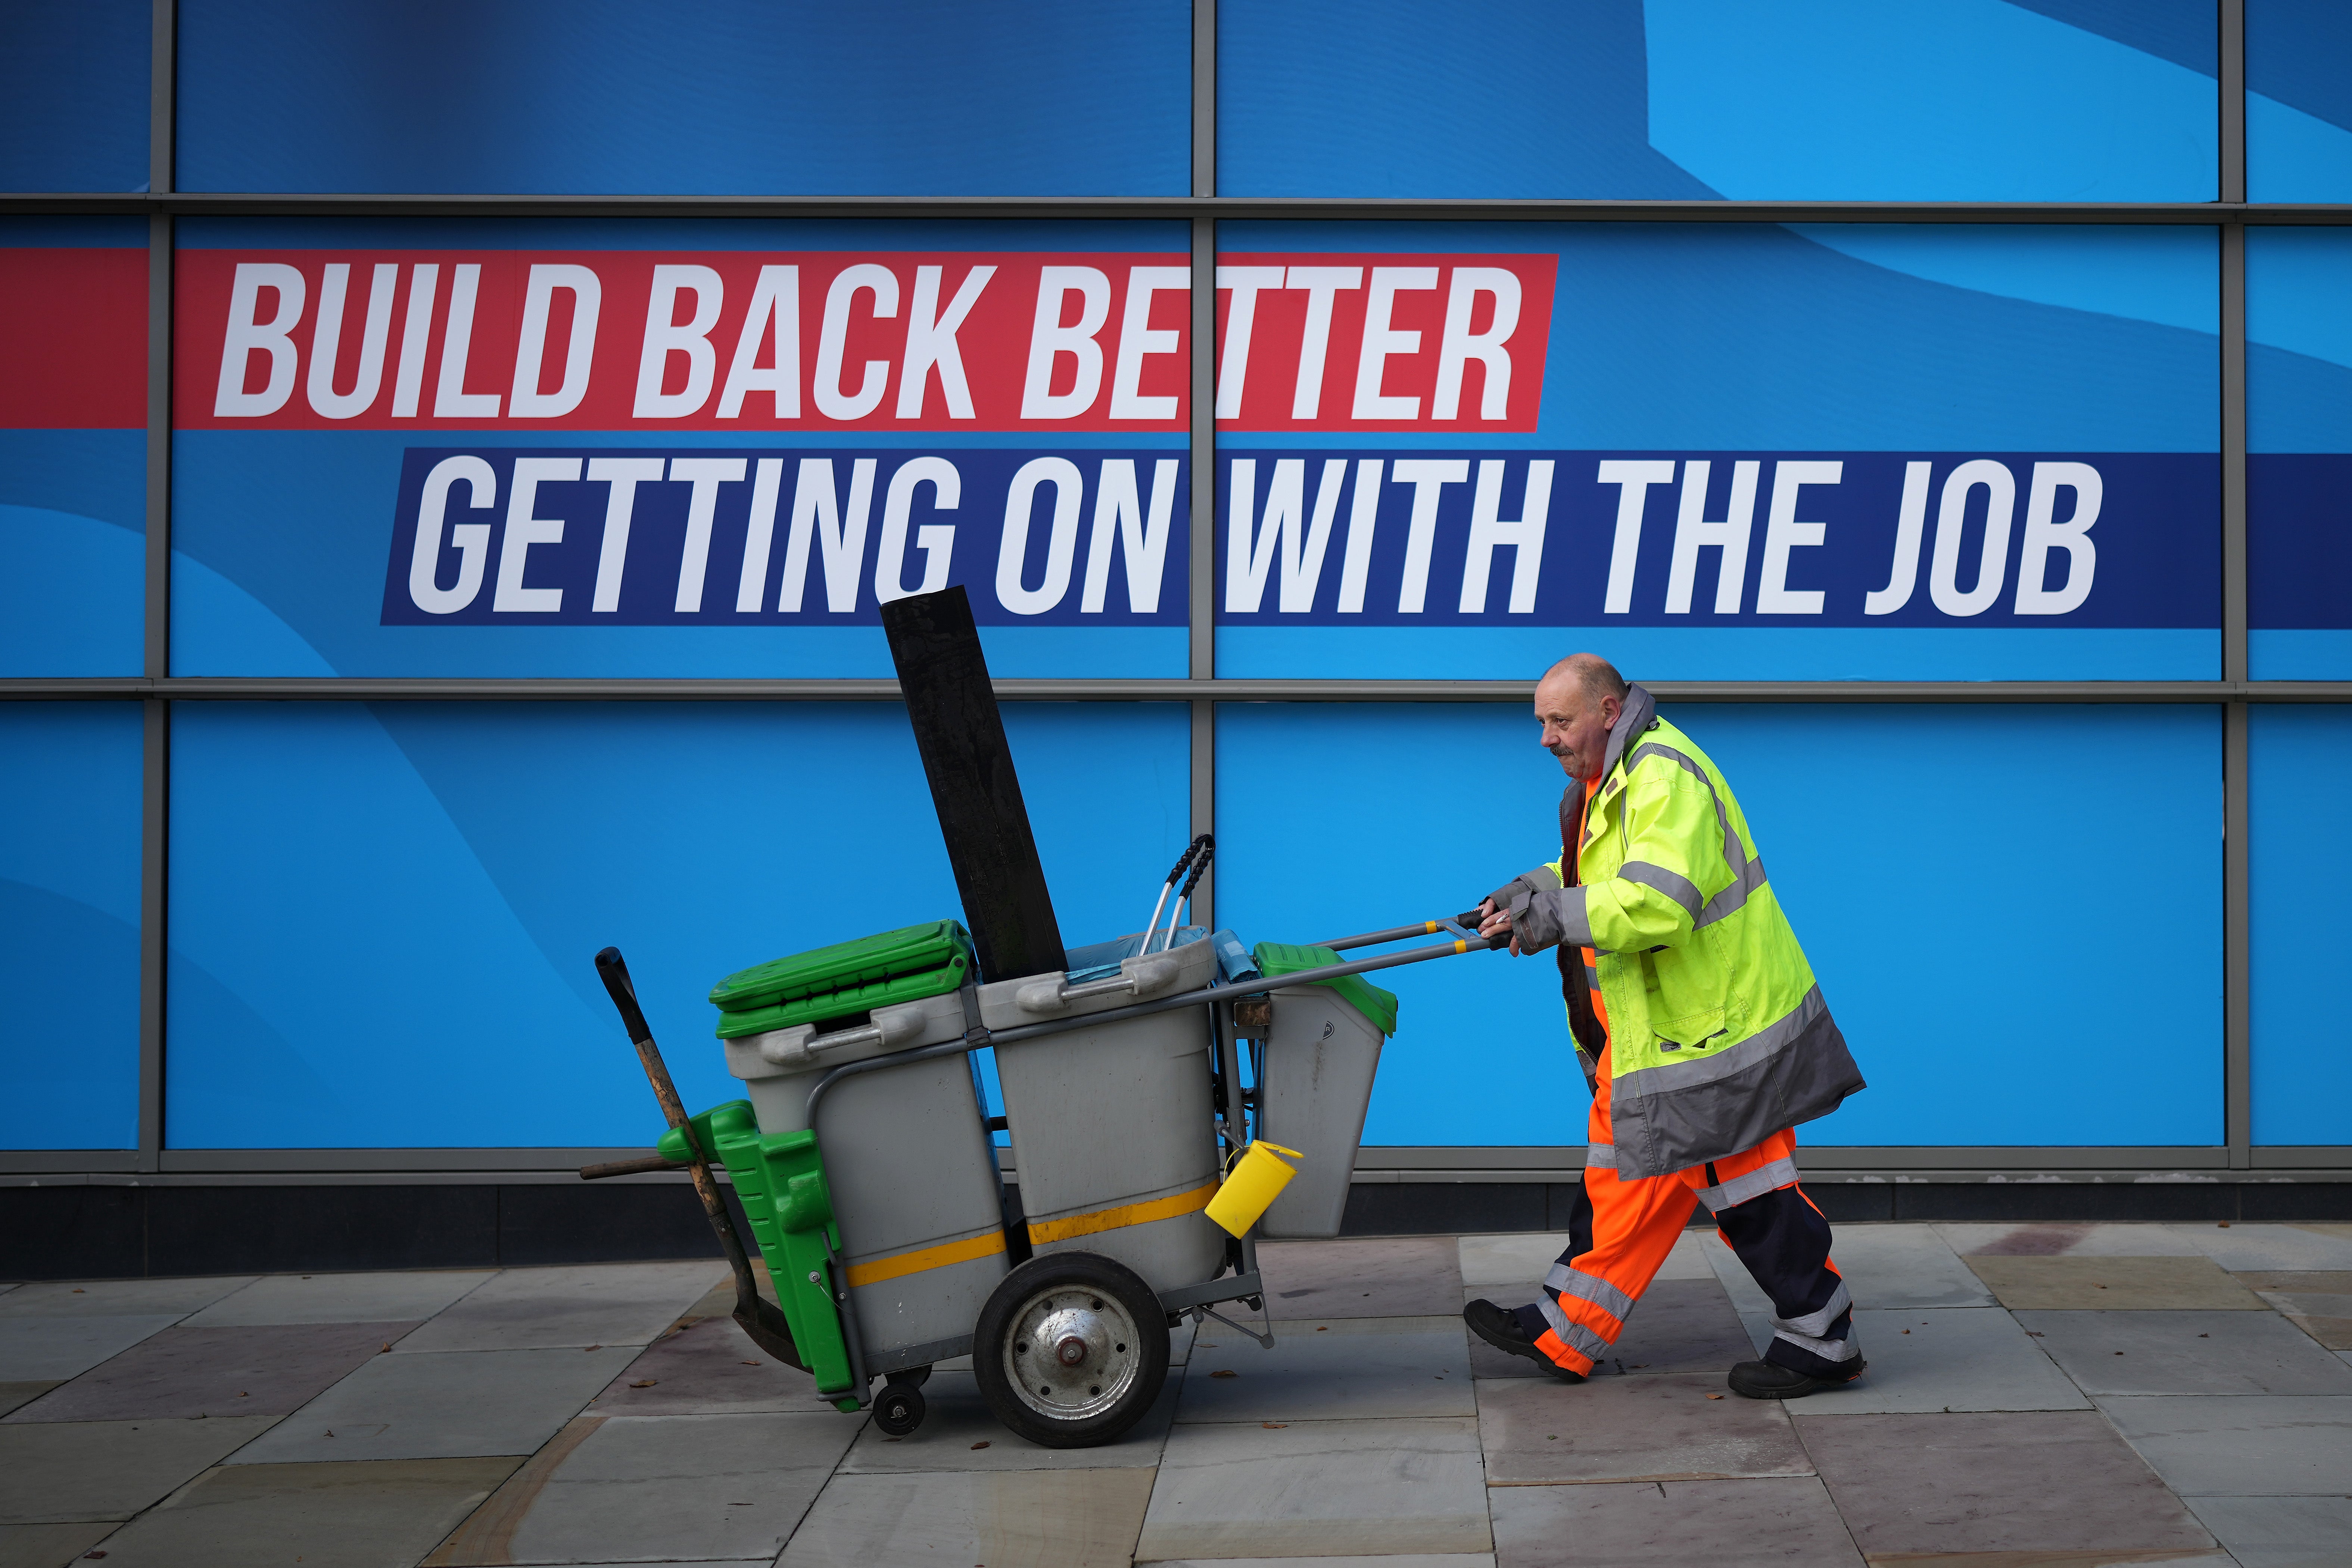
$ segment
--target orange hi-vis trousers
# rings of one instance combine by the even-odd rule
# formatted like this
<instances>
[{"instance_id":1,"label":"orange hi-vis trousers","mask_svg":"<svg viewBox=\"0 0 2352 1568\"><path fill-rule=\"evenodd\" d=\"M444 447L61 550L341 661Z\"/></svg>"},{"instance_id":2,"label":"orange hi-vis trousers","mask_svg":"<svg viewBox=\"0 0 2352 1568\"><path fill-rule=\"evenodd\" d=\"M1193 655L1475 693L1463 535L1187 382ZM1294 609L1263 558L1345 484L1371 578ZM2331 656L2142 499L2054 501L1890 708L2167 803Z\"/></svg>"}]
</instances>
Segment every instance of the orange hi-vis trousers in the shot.
<instances>
[{"instance_id":1,"label":"orange hi-vis trousers","mask_svg":"<svg viewBox=\"0 0 2352 1568\"><path fill-rule=\"evenodd\" d=\"M1622 1180L1616 1173L1610 1111L1610 1056L1605 1047L1599 1060L1582 1193L1570 1219L1570 1245L1548 1273L1539 1300L1517 1311L1537 1347L1562 1369L1587 1374L1620 1337L1627 1319L1702 1201L1712 1210L1720 1235L1773 1302L1775 1333L1763 1359L1815 1376L1843 1381L1859 1365L1859 1348L1851 1332L1851 1297L1830 1256L1830 1224L1799 1186L1793 1131L1780 1130L1756 1146L1699 1166L1650 1178Z\"/></svg>"}]
</instances>

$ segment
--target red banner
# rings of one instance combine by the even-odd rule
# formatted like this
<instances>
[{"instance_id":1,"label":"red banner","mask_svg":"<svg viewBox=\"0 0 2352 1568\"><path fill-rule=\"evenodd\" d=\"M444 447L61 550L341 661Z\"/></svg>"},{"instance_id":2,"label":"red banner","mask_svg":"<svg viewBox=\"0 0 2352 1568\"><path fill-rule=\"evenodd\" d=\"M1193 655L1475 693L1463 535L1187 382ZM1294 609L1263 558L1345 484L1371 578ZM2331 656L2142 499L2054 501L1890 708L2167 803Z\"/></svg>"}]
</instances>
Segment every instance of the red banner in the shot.
<instances>
[{"instance_id":1,"label":"red banner","mask_svg":"<svg viewBox=\"0 0 2352 1568\"><path fill-rule=\"evenodd\" d=\"M142 247L0 248L0 428L129 428L147 425L145 363L149 252Z\"/></svg>"},{"instance_id":2,"label":"red banner","mask_svg":"<svg viewBox=\"0 0 2352 1568\"><path fill-rule=\"evenodd\" d=\"M1183 256L1024 253L239 252L190 251L180 256L176 417L182 427L954 430L1184 430L1189 272Z\"/></svg>"},{"instance_id":3,"label":"red banner","mask_svg":"<svg viewBox=\"0 0 2352 1568\"><path fill-rule=\"evenodd\" d=\"M1189 428L1189 270L1183 255L1046 253L196 252L180 255L175 418L183 428L747 429L1181 432ZM1219 423L1252 430L1533 431L1539 409L1555 265L1552 256L1232 256L1220 260Z\"/></svg>"}]
</instances>

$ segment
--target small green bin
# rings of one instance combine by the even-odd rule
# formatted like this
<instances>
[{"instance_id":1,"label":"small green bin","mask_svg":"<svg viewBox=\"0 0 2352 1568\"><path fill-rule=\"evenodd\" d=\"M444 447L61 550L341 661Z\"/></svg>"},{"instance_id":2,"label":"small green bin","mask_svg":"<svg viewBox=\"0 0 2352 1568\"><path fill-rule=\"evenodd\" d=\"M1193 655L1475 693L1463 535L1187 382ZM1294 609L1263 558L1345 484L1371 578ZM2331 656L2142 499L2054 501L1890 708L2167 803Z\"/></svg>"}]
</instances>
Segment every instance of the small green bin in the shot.
<instances>
[{"instance_id":1,"label":"small green bin","mask_svg":"<svg viewBox=\"0 0 2352 1568\"><path fill-rule=\"evenodd\" d=\"M718 1037L732 1039L804 1024L820 1024L896 1004L952 992L971 981L976 969L969 933L955 921L940 921L908 927L777 959L727 976L710 990L709 1000L721 1010Z\"/></svg>"}]
</instances>

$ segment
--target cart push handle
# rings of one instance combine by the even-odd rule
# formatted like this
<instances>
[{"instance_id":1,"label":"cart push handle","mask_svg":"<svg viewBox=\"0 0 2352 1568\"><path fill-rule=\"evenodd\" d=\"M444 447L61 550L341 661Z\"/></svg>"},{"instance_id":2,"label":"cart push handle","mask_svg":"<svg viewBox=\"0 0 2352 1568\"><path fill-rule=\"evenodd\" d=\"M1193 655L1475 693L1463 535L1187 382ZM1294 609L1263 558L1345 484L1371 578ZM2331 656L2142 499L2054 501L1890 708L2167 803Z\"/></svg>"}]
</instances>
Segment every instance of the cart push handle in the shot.
<instances>
[{"instance_id":1,"label":"cart push handle","mask_svg":"<svg viewBox=\"0 0 2352 1568\"><path fill-rule=\"evenodd\" d=\"M1095 1027L1186 1006L1234 1001L1360 973L1469 952L1497 950L1509 945L1508 932L1484 938L1464 922L1476 913L1471 910L1465 916L1396 928L1349 940L1352 945L1366 945L1442 931L1454 934L1451 942L1288 973L1270 979L1206 987L1108 1010L992 1031L976 1027L961 1038L847 1063L825 1072L810 1089L806 1112L807 1124L815 1127L819 1106L829 1089L842 1079L936 1058L961 1054L991 1045L1010 1044L1083 1027ZM1104 991L1124 984L1124 978L1098 983ZM1064 1001L1074 999L1076 991L1063 994Z\"/></svg>"}]
</instances>

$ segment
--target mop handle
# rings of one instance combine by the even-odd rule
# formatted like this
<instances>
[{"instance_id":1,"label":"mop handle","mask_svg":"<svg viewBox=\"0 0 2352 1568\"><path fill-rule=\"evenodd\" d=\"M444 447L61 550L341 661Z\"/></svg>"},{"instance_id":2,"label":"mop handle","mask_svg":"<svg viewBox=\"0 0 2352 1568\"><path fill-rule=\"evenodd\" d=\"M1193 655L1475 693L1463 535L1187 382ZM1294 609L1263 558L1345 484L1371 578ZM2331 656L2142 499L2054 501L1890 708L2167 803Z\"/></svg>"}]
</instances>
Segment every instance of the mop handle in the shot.
<instances>
[{"instance_id":1,"label":"mop handle","mask_svg":"<svg viewBox=\"0 0 2352 1568\"><path fill-rule=\"evenodd\" d=\"M1160 896L1145 930L1143 943L1139 951L1148 952L1151 935L1155 931L1171 893L1209 837L1204 834L1195 838L1180 858L1163 882Z\"/></svg>"},{"instance_id":2,"label":"mop handle","mask_svg":"<svg viewBox=\"0 0 2352 1568\"><path fill-rule=\"evenodd\" d=\"M1390 929L1327 941L1317 945L1335 951L1381 944L1413 937L1465 928L1474 935L1479 920L1479 910L1472 910L1448 919L1423 921Z\"/></svg>"},{"instance_id":3,"label":"mop handle","mask_svg":"<svg viewBox=\"0 0 2352 1568\"><path fill-rule=\"evenodd\" d=\"M1162 952L1172 948L1174 934L1180 924L1182 912L1198 885L1209 868L1214 854L1213 837L1204 833L1195 841L1194 847L1197 857L1192 863L1191 876L1176 897L1174 909L1170 911L1170 922L1161 947ZM1147 931L1143 952L1150 952L1151 933Z\"/></svg>"}]
</instances>

